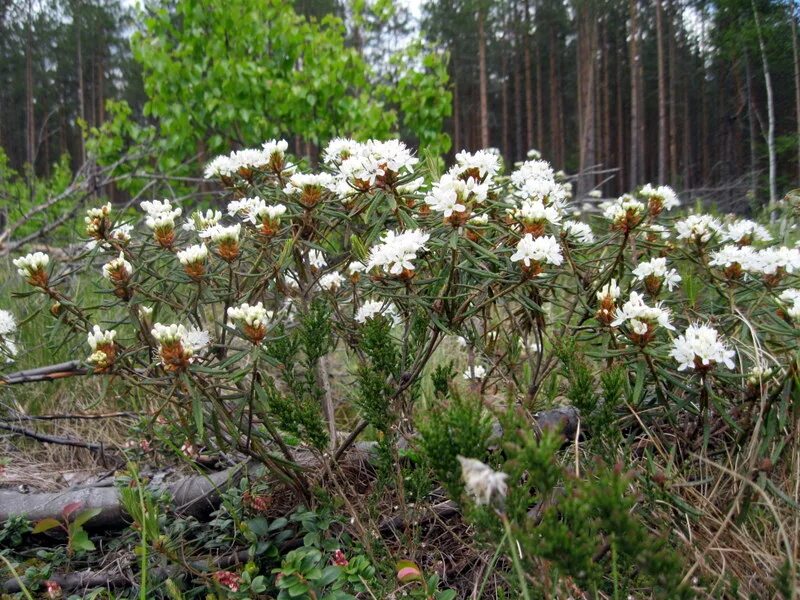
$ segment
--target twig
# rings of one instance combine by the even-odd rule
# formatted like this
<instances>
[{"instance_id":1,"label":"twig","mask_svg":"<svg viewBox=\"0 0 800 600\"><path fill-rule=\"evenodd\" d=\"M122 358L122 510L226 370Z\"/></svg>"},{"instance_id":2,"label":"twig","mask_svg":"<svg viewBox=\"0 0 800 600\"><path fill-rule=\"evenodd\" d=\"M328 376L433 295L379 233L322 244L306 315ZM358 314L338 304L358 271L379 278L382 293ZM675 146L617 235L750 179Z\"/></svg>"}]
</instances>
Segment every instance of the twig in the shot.
<instances>
[{"instance_id":1,"label":"twig","mask_svg":"<svg viewBox=\"0 0 800 600\"><path fill-rule=\"evenodd\" d=\"M43 434L18 426L7 423L0 423L0 430L4 430L36 440L41 442L85 448L90 450L104 452L104 444L93 443L66 437L62 437Z\"/></svg>"}]
</instances>

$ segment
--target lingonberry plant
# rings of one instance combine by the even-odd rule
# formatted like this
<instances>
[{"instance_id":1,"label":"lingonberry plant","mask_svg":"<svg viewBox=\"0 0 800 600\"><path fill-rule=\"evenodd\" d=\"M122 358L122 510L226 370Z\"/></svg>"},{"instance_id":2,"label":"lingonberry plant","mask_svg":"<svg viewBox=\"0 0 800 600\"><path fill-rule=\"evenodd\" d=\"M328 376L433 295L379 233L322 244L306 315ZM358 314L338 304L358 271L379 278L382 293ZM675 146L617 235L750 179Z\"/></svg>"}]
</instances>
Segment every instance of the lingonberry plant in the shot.
<instances>
[{"instance_id":1,"label":"lingonberry plant","mask_svg":"<svg viewBox=\"0 0 800 600\"><path fill-rule=\"evenodd\" d=\"M648 185L594 210L573 204L570 184L542 160L532 159L509 171L494 151L460 152L448 172L437 174L435 161L423 163L400 141L334 139L327 147L317 173L291 157L284 140L214 158L204 176L225 198L217 206L192 209L171 199L141 202L142 222L125 223L110 205L89 209L86 219L87 250L83 268L100 272L107 299L102 306L79 306L68 297L64 268L40 252L15 260L20 275L51 303L51 313L86 344L87 364L160 404L152 419L169 415L185 448L234 449L259 461L301 500L310 501L316 484L298 456L300 447L332 465L368 430L377 443L381 477L404 503L411 499L402 453L411 445L416 463L430 469L452 497L473 508L470 519L511 558L518 592L614 588L614 592L644 578L665 590L680 588L677 561L631 516L636 504L632 484L640 474L629 472L614 445L630 432L670 423L676 436L702 448L722 420L735 444L783 398L800 395L800 250L787 237L795 217L789 205L782 218L779 237L754 221L701 214L670 215L680 204L671 188ZM561 399L578 408L587 427L574 438L605 432L596 449L605 462L584 469L557 464L562 437L537 434L532 413ZM305 569L317 568L318 555L297 553L283 570L282 591ZM531 586L530 565L548 572L547 578ZM219 575L218 584L232 588L233 576ZM461 361L458 371L446 359Z\"/></svg>"}]
</instances>

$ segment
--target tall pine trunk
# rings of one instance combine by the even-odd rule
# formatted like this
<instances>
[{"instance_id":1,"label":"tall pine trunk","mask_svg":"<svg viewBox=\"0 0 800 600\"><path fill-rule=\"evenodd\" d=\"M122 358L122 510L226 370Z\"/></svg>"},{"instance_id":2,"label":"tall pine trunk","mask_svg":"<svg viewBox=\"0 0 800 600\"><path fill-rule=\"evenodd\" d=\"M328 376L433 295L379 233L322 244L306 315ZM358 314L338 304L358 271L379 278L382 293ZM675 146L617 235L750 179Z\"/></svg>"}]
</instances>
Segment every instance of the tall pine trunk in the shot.
<instances>
[{"instance_id":1,"label":"tall pine trunk","mask_svg":"<svg viewBox=\"0 0 800 600\"><path fill-rule=\"evenodd\" d=\"M640 49L640 43L639 18L637 0L629 0L630 32L629 38L630 70L631 89L630 152L629 187L634 188L641 183L644 176L644 132L643 79Z\"/></svg>"},{"instance_id":2,"label":"tall pine trunk","mask_svg":"<svg viewBox=\"0 0 800 600\"><path fill-rule=\"evenodd\" d=\"M797 26L796 21L796 2L793 0L790 7L791 30L792 36L793 61L794 73L795 97L796 128L797 132L796 142L798 150L797 164L798 172L798 183L800 186L800 52L798 49Z\"/></svg>"},{"instance_id":3,"label":"tall pine trunk","mask_svg":"<svg viewBox=\"0 0 800 600\"><path fill-rule=\"evenodd\" d=\"M523 51L524 77L525 89L525 110L526 132L526 150L533 148L534 142L534 124L532 74L532 66L530 50L530 21L529 4L527 0L525 1L525 15L524 24L525 30L523 38L523 42L524 46Z\"/></svg>"},{"instance_id":4,"label":"tall pine trunk","mask_svg":"<svg viewBox=\"0 0 800 600\"><path fill-rule=\"evenodd\" d=\"M485 16L483 10L479 8L478 13L478 46L479 80L480 126L480 144L482 148L489 148L489 143L488 98L488 80L486 58L486 47Z\"/></svg>"},{"instance_id":5,"label":"tall pine trunk","mask_svg":"<svg viewBox=\"0 0 800 600\"><path fill-rule=\"evenodd\" d=\"M777 201L776 165L775 130L775 121L774 106L772 82L765 45L758 12L755 4L755 0L751 0L751 4L753 12L764 74L765 87L767 96L768 128L767 137L767 143L769 167L769 192L770 206L774 206Z\"/></svg>"},{"instance_id":6,"label":"tall pine trunk","mask_svg":"<svg viewBox=\"0 0 800 600\"><path fill-rule=\"evenodd\" d=\"M658 128L658 184L667 184L668 155L667 110L667 95L664 40L663 6L661 0L656 0L656 27L657 49Z\"/></svg>"}]
</instances>

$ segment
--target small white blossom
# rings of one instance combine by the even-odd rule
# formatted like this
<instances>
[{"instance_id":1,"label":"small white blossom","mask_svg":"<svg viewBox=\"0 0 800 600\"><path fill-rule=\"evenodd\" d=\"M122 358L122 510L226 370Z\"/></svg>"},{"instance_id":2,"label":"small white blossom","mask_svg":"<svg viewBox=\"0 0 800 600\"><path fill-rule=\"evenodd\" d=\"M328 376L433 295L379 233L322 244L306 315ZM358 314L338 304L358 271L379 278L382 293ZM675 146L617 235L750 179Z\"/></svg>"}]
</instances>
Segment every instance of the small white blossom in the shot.
<instances>
[{"instance_id":1,"label":"small white blossom","mask_svg":"<svg viewBox=\"0 0 800 600\"><path fill-rule=\"evenodd\" d=\"M477 152L471 153L464 151L459 152L454 156L457 164L450 168L450 173L456 176L460 176L465 173L473 171L477 171L478 177L481 181L490 180L500 171L500 159L498 155L488 150L478 150Z\"/></svg>"},{"instance_id":2,"label":"small white blossom","mask_svg":"<svg viewBox=\"0 0 800 600\"><path fill-rule=\"evenodd\" d=\"M420 230L408 230L398 234L392 231L385 232L380 243L372 248L367 266L370 271L374 268L380 268L386 273L393 275L400 275L405 271L413 271L415 267L411 261L417 258L417 252L424 249L430 236Z\"/></svg>"},{"instance_id":3,"label":"small white blossom","mask_svg":"<svg viewBox=\"0 0 800 600\"><path fill-rule=\"evenodd\" d=\"M667 259L663 257L657 257L648 261L639 263L633 273L638 281L646 281L648 277L657 278L659 282L667 285L670 292L681 282L681 277L675 269L667 269L666 263Z\"/></svg>"},{"instance_id":4,"label":"small white blossom","mask_svg":"<svg viewBox=\"0 0 800 600\"><path fill-rule=\"evenodd\" d=\"M205 261L208 256L208 250L205 244L201 244L195 245L189 247L184 250L177 252L177 257L182 265L187 265Z\"/></svg>"},{"instance_id":5,"label":"small white blossom","mask_svg":"<svg viewBox=\"0 0 800 600\"><path fill-rule=\"evenodd\" d=\"M545 236L533 238L531 234L526 234L518 243L516 247L516 252L511 256L510 261L515 262L522 261L525 267L531 267L531 261L538 263L545 263L557 266L563 263L563 258L560 247L557 240L552 236Z\"/></svg>"},{"instance_id":6,"label":"small white blossom","mask_svg":"<svg viewBox=\"0 0 800 600\"><path fill-rule=\"evenodd\" d=\"M651 205L655 204L659 209L668 211L680 206L680 201L674 190L668 186L660 186L656 187L650 184L647 184L640 189L640 196L650 201Z\"/></svg>"},{"instance_id":7,"label":"small white blossom","mask_svg":"<svg viewBox=\"0 0 800 600\"><path fill-rule=\"evenodd\" d=\"M336 291L342 286L346 279L338 272L332 272L324 275L320 278L318 284L321 289L328 291Z\"/></svg>"},{"instance_id":8,"label":"small white blossom","mask_svg":"<svg viewBox=\"0 0 800 600\"><path fill-rule=\"evenodd\" d=\"M227 311L227 316L234 321L240 321L251 327L256 328L265 327L267 323L273 318L273 312L265 309L262 302L260 302L252 306L247 303L244 303L236 307L229 307Z\"/></svg>"},{"instance_id":9,"label":"small white blossom","mask_svg":"<svg viewBox=\"0 0 800 600\"><path fill-rule=\"evenodd\" d=\"M103 330L98 326L94 324L92 331L90 331L87 337L87 341L92 351L96 351L99 345L100 346L113 344L117 333L115 330Z\"/></svg>"},{"instance_id":10,"label":"small white blossom","mask_svg":"<svg viewBox=\"0 0 800 600\"><path fill-rule=\"evenodd\" d=\"M586 223L578 221L565 221L562 225L562 234L566 236L569 239L581 244L592 244L595 239L591 227Z\"/></svg>"},{"instance_id":11,"label":"small white blossom","mask_svg":"<svg viewBox=\"0 0 800 600\"><path fill-rule=\"evenodd\" d=\"M393 306L389 304L388 305L381 301L373 300L366 300L359 308L355 316L355 320L360 323L364 323L378 315L384 315L391 318L395 317L395 311Z\"/></svg>"},{"instance_id":12,"label":"small white blossom","mask_svg":"<svg viewBox=\"0 0 800 600\"><path fill-rule=\"evenodd\" d=\"M694 369L713 366L715 364L724 364L729 370L735 367L733 360L735 352L727 347L719 338L718 332L713 328L706 325L690 324L684 334L677 337L674 341L670 355L679 363L678 370Z\"/></svg>"},{"instance_id":13,"label":"small white blossom","mask_svg":"<svg viewBox=\"0 0 800 600\"><path fill-rule=\"evenodd\" d=\"M222 217L221 211L215 210L208 210L206 211L194 211L186 222L182 225L182 229L186 231L196 231L201 238L204 237L205 232L210 228L218 224Z\"/></svg>"},{"instance_id":14,"label":"small white blossom","mask_svg":"<svg viewBox=\"0 0 800 600\"><path fill-rule=\"evenodd\" d=\"M674 330L670 320L670 312L659 303L652 307L647 305L644 301L644 297L636 292L631 292L629 299L622 307L617 310L616 317L611 326L618 327L624 323L628 323L636 334L643 335L647 330L647 324L652 326L659 325L670 330Z\"/></svg>"},{"instance_id":15,"label":"small white blossom","mask_svg":"<svg viewBox=\"0 0 800 600\"><path fill-rule=\"evenodd\" d=\"M105 264L102 268L103 277L111 281L129 279L133 272L133 267L125 258L123 252L120 252L119 256L115 259Z\"/></svg>"},{"instance_id":16,"label":"small white blossom","mask_svg":"<svg viewBox=\"0 0 800 600\"><path fill-rule=\"evenodd\" d=\"M310 265L314 268L321 269L328 265L324 255L324 253L316 249L310 249L308 253L308 260Z\"/></svg>"},{"instance_id":17,"label":"small white blossom","mask_svg":"<svg viewBox=\"0 0 800 600\"><path fill-rule=\"evenodd\" d=\"M484 379L487 372L485 367L481 365L476 365L466 369L463 374L464 379L469 380L474 380L478 381Z\"/></svg>"},{"instance_id":18,"label":"small white blossom","mask_svg":"<svg viewBox=\"0 0 800 600\"><path fill-rule=\"evenodd\" d=\"M691 240L700 243L706 243L716 234L721 230L722 225L717 219L709 215L702 214L698 215L695 214L677 222L675 225L678 240Z\"/></svg>"},{"instance_id":19,"label":"small white blossom","mask_svg":"<svg viewBox=\"0 0 800 600\"><path fill-rule=\"evenodd\" d=\"M241 226L239 223L229 226L216 225L207 230L208 236L213 242L218 244L222 242L238 242L241 230Z\"/></svg>"},{"instance_id":20,"label":"small white blossom","mask_svg":"<svg viewBox=\"0 0 800 600\"><path fill-rule=\"evenodd\" d=\"M741 219L728 224L723 227L721 233L722 241L729 241L738 244L745 244L749 245L753 242L768 242L772 240L772 236L766 228L759 224L751 220Z\"/></svg>"},{"instance_id":21,"label":"small white blossom","mask_svg":"<svg viewBox=\"0 0 800 600\"><path fill-rule=\"evenodd\" d=\"M603 286L596 294L598 300L602 302L607 299L611 301L612 303L618 299L621 294L621 290L617 283L616 279L611 279L611 281Z\"/></svg>"},{"instance_id":22,"label":"small white blossom","mask_svg":"<svg viewBox=\"0 0 800 600\"><path fill-rule=\"evenodd\" d=\"M47 254L40 252L36 252L13 260L13 264L17 267L19 275L28 278L40 271L44 272L49 264L50 260L49 256Z\"/></svg>"}]
</instances>

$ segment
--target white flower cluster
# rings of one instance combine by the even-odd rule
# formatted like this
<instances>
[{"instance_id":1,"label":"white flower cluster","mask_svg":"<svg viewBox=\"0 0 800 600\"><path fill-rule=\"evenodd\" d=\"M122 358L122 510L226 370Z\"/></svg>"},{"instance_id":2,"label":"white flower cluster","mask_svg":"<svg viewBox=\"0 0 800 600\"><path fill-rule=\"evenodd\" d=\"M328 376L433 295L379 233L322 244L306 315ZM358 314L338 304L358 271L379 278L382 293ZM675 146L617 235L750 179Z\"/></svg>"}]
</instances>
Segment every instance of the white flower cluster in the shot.
<instances>
[{"instance_id":1,"label":"white flower cluster","mask_svg":"<svg viewBox=\"0 0 800 600\"><path fill-rule=\"evenodd\" d=\"M346 200L356 192L365 192L379 184L395 184L398 178L412 174L418 160L404 143L398 140L381 141L377 140L370 140L364 143L338 138L331 141L323 152L323 162L337 170L329 189L334 189L341 199Z\"/></svg>"},{"instance_id":2,"label":"white flower cluster","mask_svg":"<svg viewBox=\"0 0 800 600\"><path fill-rule=\"evenodd\" d=\"M203 262L208 258L208 249L205 244L196 245L190 246L184 250L177 252L177 257L180 263L184 266Z\"/></svg>"},{"instance_id":3,"label":"white flower cluster","mask_svg":"<svg viewBox=\"0 0 800 600\"><path fill-rule=\"evenodd\" d=\"M207 230L207 235L214 243L219 244L223 242L236 243L238 242L241 230L241 224L237 224L226 226L218 224Z\"/></svg>"},{"instance_id":4,"label":"white flower cluster","mask_svg":"<svg viewBox=\"0 0 800 600\"><path fill-rule=\"evenodd\" d=\"M327 266L327 261L323 252L319 250L311 248L308 253L308 259L310 266L316 269L321 269Z\"/></svg>"},{"instance_id":5,"label":"white flower cluster","mask_svg":"<svg viewBox=\"0 0 800 600\"><path fill-rule=\"evenodd\" d=\"M679 363L678 370L709 368L715 364L723 364L729 369L733 369L735 352L719 339L719 334L715 329L707 325L691 324L687 328L684 334L679 336L674 340L670 355Z\"/></svg>"},{"instance_id":6,"label":"white flower cluster","mask_svg":"<svg viewBox=\"0 0 800 600\"><path fill-rule=\"evenodd\" d=\"M680 201L674 190L668 186L660 186L656 187L650 184L647 184L640 189L639 195L648 200L652 206L658 207L658 211L664 210L668 211L680 206Z\"/></svg>"},{"instance_id":7,"label":"white flower cluster","mask_svg":"<svg viewBox=\"0 0 800 600\"><path fill-rule=\"evenodd\" d=\"M502 504L507 494L506 473L495 471L485 464L475 459L458 456L462 471L462 477L467 491L478 505L489 505L494 501Z\"/></svg>"},{"instance_id":8,"label":"white flower cluster","mask_svg":"<svg viewBox=\"0 0 800 600\"><path fill-rule=\"evenodd\" d=\"M640 336L646 335L652 331L652 327L659 325L670 330L675 330L671 323L670 311L658 303L654 306L647 306L642 295L632 291L629 299L617 310L616 317L610 326L617 327L626 322L634 333Z\"/></svg>"},{"instance_id":9,"label":"white flower cluster","mask_svg":"<svg viewBox=\"0 0 800 600\"><path fill-rule=\"evenodd\" d=\"M119 256L105 264L102 268L102 274L106 279L115 283L130 278L133 272L133 266L126 260L123 252L120 252Z\"/></svg>"},{"instance_id":10,"label":"white flower cluster","mask_svg":"<svg viewBox=\"0 0 800 600\"><path fill-rule=\"evenodd\" d=\"M472 177L465 179L460 178L450 173L445 173L439 181L433 184L432 189L425 197L425 203L429 205L431 209L443 213L444 218L448 218L455 213L464 213L472 203L482 204L487 198L489 184L480 182Z\"/></svg>"},{"instance_id":11,"label":"white flower cluster","mask_svg":"<svg viewBox=\"0 0 800 600\"><path fill-rule=\"evenodd\" d=\"M229 307L227 311L227 316L234 321L239 321L251 327L256 328L266 327L267 323L273 318L273 312L265 309L262 302L253 305L244 303L236 307Z\"/></svg>"},{"instance_id":12,"label":"white flower cluster","mask_svg":"<svg viewBox=\"0 0 800 600\"><path fill-rule=\"evenodd\" d=\"M511 256L510 261L515 262L521 261L527 267L531 267L531 262L551 264L557 266L561 265L563 261L563 256L558 242L554 236L545 236L534 238L531 234L527 234L521 238L516 247L516 252Z\"/></svg>"},{"instance_id":13,"label":"white flower cluster","mask_svg":"<svg viewBox=\"0 0 800 600\"><path fill-rule=\"evenodd\" d=\"M336 188L333 176L327 173L312 174L310 173L297 173L292 175L282 191L288 195L295 195L303 193L308 188L327 189L335 191Z\"/></svg>"},{"instance_id":14,"label":"white flower cluster","mask_svg":"<svg viewBox=\"0 0 800 600\"><path fill-rule=\"evenodd\" d=\"M334 292L340 288L345 282L345 278L338 272L332 272L324 275L319 279L318 284L320 288L326 291Z\"/></svg>"},{"instance_id":15,"label":"white flower cluster","mask_svg":"<svg viewBox=\"0 0 800 600\"><path fill-rule=\"evenodd\" d=\"M596 294L597 299L601 302L606 301L615 302L621 295L621 290L617 283L616 279L611 279L611 281L603 286Z\"/></svg>"},{"instance_id":16,"label":"white flower cluster","mask_svg":"<svg viewBox=\"0 0 800 600\"><path fill-rule=\"evenodd\" d=\"M115 339L117 332L114 330L102 330L99 326L94 325L92 331L88 332L87 342L93 353L88 357L87 361L100 367L109 367L116 353L113 348Z\"/></svg>"},{"instance_id":17,"label":"white flower cluster","mask_svg":"<svg viewBox=\"0 0 800 600\"><path fill-rule=\"evenodd\" d=\"M571 241L581 244L592 244L595 240L591 227L586 223L579 221L565 221L562 225L562 235Z\"/></svg>"},{"instance_id":18,"label":"white flower cluster","mask_svg":"<svg viewBox=\"0 0 800 600\"><path fill-rule=\"evenodd\" d=\"M215 158L206 166L204 174L205 179L220 178L230 178L237 174L242 174L249 171L260 170L269 167L285 170L284 159L289 144L284 140L269 140L263 144L261 149L245 149L231 152L228 156L222 155Z\"/></svg>"},{"instance_id":19,"label":"white flower cluster","mask_svg":"<svg viewBox=\"0 0 800 600\"><path fill-rule=\"evenodd\" d=\"M365 323L369 320L379 315L383 315L394 320L396 316L396 311L393 305L377 300L367 300L358 309L355 316L355 320L360 323Z\"/></svg>"},{"instance_id":20,"label":"white flower cluster","mask_svg":"<svg viewBox=\"0 0 800 600\"><path fill-rule=\"evenodd\" d=\"M677 234L677 239L682 240L688 240L703 244L708 242L714 236L721 231L722 225L717 219L709 215L699 214L693 214L682 220L676 222L675 227Z\"/></svg>"},{"instance_id":21,"label":"white flower cluster","mask_svg":"<svg viewBox=\"0 0 800 600\"><path fill-rule=\"evenodd\" d=\"M721 228L721 237L722 241L728 241L742 245L748 245L754 242L768 242L772 240L772 236L766 228L759 224L751 220L741 219L725 225Z\"/></svg>"},{"instance_id":22,"label":"white flower cluster","mask_svg":"<svg viewBox=\"0 0 800 600\"><path fill-rule=\"evenodd\" d=\"M633 228L641 222L645 209L645 205L630 194L625 194L614 201L601 203L600 207L603 211L603 216L612 223L612 227L629 230Z\"/></svg>"},{"instance_id":23,"label":"white flower cluster","mask_svg":"<svg viewBox=\"0 0 800 600\"><path fill-rule=\"evenodd\" d=\"M208 237L207 231L218 224L222 218L221 211L210 209L204 212L198 210L193 212L188 220L183 224L182 229L186 231L196 231L201 238Z\"/></svg>"},{"instance_id":24,"label":"white flower cluster","mask_svg":"<svg viewBox=\"0 0 800 600\"><path fill-rule=\"evenodd\" d=\"M497 174L500 170L501 166L500 157L498 153L491 150L479 150L473 153L462 150L455 155L456 164L450 168L449 173L453 176L464 179L469 178L479 180L476 182L490 182Z\"/></svg>"},{"instance_id":25,"label":"white flower cluster","mask_svg":"<svg viewBox=\"0 0 800 600\"><path fill-rule=\"evenodd\" d=\"M44 272L49 264L50 260L49 256L42 252L35 252L13 260L14 265L17 269L18 275L28 278L40 271Z\"/></svg>"},{"instance_id":26,"label":"white flower cluster","mask_svg":"<svg viewBox=\"0 0 800 600\"><path fill-rule=\"evenodd\" d=\"M4 358L6 362L13 362L18 353L18 346L15 337L17 330L17 323L12 313L8 311L0 309L0 357Z\"/></svg>"},{"instance_id":27,"label":"white flower cluster","mask_svg":"<svg viewBox=\"0 0 800 600\"><path fill-rule=\"evenodd\" d=\"M155 323L151 331L153 338L162 346L180 343L184 351L184 357L189 357L210 344L210 337L209 333L194 326L188 329L183 324L174 324L166 325L159 323Z\"/></svg>"},{"instance_id":28,"label":"white flower cluster","mask_svg":"<svg viewBox=\"0 0 800 600\"><path fill-rule=\"evenodd\" d=\"M518 208L512 209L511 213L514 218L519 221L526 224L541 223L549 223L556 226L560 225L562 217L562 211L555 205L545 205L543 201L539 199L528 199L521 202Z\"/></svg>"},{"instance_id":29,"label":"white flower cluster","mask_svg":"<svg viewBox=\"0 0 800 600\"><path fill-rule=\"evenodd\" d=\"M648 278L654 278L658 281L659 285L666 284L670 292L680 283L682 278L675 269L667 269L667 259L663 257L657 257L648 261L639 263L633 273L638 281L647 281Z\"/></svg>"},{"instance_id":30,"label":"white flower cluster","mask_svg":"<svg viewBox=\"0 0 800 600\"><path fill-rule=\"evenodd\" d=\"M147 214L145 223L150 230L169 229L175 228L175 219L183 213L181 207L173 207L170 200L166 199L162 201L155 200L141 202L140 206Z\"/></svg>"},{"instance_id":31,"label":"white flower cluster","mask_svg":"<svg viewBox=\"0 0 800 600\"><path fill-rule=\"evenodd\" d=\"M524 162L510 175L511 183L514 189L513 195L519 200L538 200L547 205L554 205L560 212L571 193L571 186L557 182L549 162L537 159Z\"/></svg>"},{"instance_id":32,"label":"white flower cluster","mask_svg":"<svg viewBox=\"0 0 800 600\"><path fill-rule=\"evenodd\" d=\"M469 380L475 381L479 381L484 379L487 373L487 371L485 367L481 365L475 365L466 369L463 374L464 379Z\"/></svg>"},{"instance_id":33,"label":"white flower cluster","mask_svg":"<svg viewBox=\"0 0 800 600\"><path fill-rule=\"evenodd\" d=\"M407 271L413 271L415 267L411 261L416 260L418 251L426 249L425 245L431 236L417 229L398 233L390 230L383 234L381 242L372 248L366 269L370 271L375 268L379 268L385 273L393 275L400 275Z\"/></svg>"},{"instance_id":34,"label":"white flower cluster","mask_svg":"<svg viewBox=\"0 0 800 600\"><path fill-rule=\"evenodd\" d=\"M783 291L779 296L779 300L785 308L786 315L794 322L800 324L800 289L791 288Z\"/></svg>"},{"instance_id":35,"label":"white flower cluster","mask_svg":"<svg viewBox=\"0 0 800 600\"><path fill-rule=\"evenodd\" d=\"M710 265L727 268L738 264L742 271L750 273L771 276L778 274L779 270L788 273L800 272L800 249L796 248L780 247L770 247L757 251L750 246L741 246L734 244L729 244L711 253Z\"/></svg>"}]
</instances>

